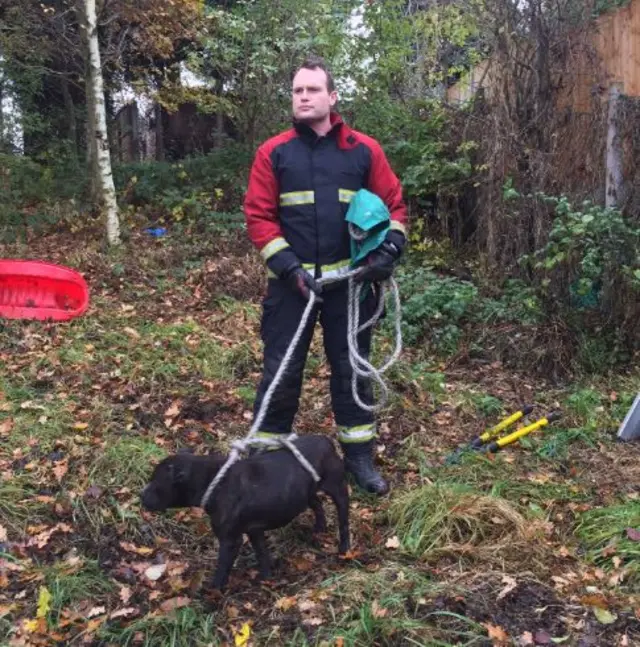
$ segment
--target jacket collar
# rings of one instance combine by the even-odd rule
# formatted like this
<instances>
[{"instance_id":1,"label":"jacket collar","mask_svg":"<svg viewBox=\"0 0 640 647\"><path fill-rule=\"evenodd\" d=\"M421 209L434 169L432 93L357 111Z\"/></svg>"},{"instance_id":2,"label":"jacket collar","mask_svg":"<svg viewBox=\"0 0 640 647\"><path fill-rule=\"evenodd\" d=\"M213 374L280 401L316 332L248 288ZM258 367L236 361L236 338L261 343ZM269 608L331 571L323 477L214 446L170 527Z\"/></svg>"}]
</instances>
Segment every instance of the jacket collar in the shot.
<instances>
[{"instance_id":1,"label":"jacket collar","mask_svg":"<svg viewBox=\"0 0 640 647\"><path fill-rule=\"evenodd\" d=\"M310 126L305 123L297 121L293 118L293 126L297 133L304 139L308 141L315 142L320 138L314 130ZM341 117L338 113L332 112L330 115L331 128L324 137L338 136L345 125Z\"/></svg>"}]
</instances>

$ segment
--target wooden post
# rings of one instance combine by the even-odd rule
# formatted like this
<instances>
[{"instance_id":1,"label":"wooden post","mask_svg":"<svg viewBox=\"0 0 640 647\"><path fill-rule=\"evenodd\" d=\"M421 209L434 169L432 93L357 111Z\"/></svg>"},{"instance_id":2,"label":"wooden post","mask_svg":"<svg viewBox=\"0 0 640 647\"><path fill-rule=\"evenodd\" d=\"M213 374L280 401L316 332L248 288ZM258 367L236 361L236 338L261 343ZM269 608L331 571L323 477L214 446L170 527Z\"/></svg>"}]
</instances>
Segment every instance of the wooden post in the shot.
<instances>
[{"instance_id":1,"label":"wooden post","mask_svg":"<svg viewBox=\"0 0 640 647\"><path fill-rule=\"evenodd\" d=\"M622 149L620 135L618 129L618 117L619 103L624 84L615 82L610 85L609 93L606 157L606 184L605 207L616 208L622 201L623 178L622 165Z\"/></svg>"}]
</instances>

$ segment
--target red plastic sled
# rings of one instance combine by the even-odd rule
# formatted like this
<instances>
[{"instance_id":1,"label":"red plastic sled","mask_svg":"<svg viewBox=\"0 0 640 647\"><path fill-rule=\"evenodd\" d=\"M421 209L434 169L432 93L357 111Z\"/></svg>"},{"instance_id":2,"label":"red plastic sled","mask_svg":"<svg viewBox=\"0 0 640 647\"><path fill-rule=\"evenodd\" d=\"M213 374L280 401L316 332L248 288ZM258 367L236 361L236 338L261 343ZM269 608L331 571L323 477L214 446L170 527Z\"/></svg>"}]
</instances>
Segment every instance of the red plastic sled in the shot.
<instances>
[{"instance_id":1,"label":"red plastic sled","mask_svg":"<svg viewBox=\"0 0 640 647\"><path fill-rule=\"evenodd\" d=\"M89 306L89 291L87 283L79 273L68 268L50 263L38 261L0 259L0 318L17 319L30 319L60 321L66 321L82 315Z\"/></svg>"}]
</instances>

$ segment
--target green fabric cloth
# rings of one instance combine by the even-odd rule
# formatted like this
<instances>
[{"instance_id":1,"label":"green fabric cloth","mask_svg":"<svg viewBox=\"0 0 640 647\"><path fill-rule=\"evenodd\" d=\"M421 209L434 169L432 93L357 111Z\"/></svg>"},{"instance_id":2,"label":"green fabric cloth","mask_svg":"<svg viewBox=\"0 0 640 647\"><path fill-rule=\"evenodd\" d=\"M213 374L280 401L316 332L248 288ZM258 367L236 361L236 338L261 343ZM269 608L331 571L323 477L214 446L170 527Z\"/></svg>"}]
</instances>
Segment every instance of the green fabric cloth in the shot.
<instances>
[{"instance_id":1,"label":"green fabric cloth","mask_svg":"<svg viewBox=\"0 0 640 647\"><path fill-rule=\"evenodd\" d=\"M365 189L361 189L353 196L345 218L355 231L363 235L362 241L351 236L351 265L355 266L361 261L372 251L379 247L385 239L391 223L390 213L384 202L375 194Z\"/></svg>"}]
</instances>

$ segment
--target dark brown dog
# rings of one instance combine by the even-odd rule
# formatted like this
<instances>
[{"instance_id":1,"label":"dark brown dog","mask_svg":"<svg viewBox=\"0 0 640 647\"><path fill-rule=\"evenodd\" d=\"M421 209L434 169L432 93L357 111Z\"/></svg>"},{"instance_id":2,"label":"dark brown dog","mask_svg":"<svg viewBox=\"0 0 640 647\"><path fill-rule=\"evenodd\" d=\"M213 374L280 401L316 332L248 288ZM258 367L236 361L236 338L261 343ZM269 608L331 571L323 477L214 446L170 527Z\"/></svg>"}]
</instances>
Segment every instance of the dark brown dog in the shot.
<instances>
[{"instance_id":1,"label":"dark brown dog","mask_svg":"<svg viewBox=\"0 0 640 647\"><path fill-rule=\"evenodd\" d=\"M306 509L311 508L315 515L314 532L325 532L326 521L322 504L317 495L318 491L325 492L333 501L337 509L339 532L339 554L349 551L349 497L343 462L337 453L331 440L325 436L309 435L297 439L293 442L313 467L321 480L318 484L287 448L258 453L235 463L213 491L206 508L210 517L212 529L220 544L218 563L213 580L213 586L221 591L226 586L231 569L241 546L243 534L248 535L257 558L261 578L269 578L271 570L271 562L263 531L285 526ZM155 467L151 480L141 493L143 507L152 511L164 511L170 508L198 506L207 488L227 459L221 455L197 456L186 453L180 453L166 458Z\"/></svg>"}]
</instances>

